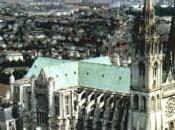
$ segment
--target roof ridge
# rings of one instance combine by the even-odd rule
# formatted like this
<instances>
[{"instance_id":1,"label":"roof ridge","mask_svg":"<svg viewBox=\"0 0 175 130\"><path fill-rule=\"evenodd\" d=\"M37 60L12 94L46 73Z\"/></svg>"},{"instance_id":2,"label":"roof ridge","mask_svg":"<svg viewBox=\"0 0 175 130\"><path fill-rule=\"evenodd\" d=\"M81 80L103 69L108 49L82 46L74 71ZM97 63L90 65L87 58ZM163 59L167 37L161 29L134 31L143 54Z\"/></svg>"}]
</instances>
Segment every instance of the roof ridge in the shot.
<instances>
[{"instance_id":1,"label":"roof ridge","mask_svg":"<svg viewBox=\"0 0 175 130\"><path fill-rule=\"evenodd\" d=\"M48 68L58 66L60 66L64 64L77 63L79 62L77 61L73 61L75 62L67 62L61 63L57 65L58 64L51 65L47 65L41 68Z\"/></svg>"}]
</instances>

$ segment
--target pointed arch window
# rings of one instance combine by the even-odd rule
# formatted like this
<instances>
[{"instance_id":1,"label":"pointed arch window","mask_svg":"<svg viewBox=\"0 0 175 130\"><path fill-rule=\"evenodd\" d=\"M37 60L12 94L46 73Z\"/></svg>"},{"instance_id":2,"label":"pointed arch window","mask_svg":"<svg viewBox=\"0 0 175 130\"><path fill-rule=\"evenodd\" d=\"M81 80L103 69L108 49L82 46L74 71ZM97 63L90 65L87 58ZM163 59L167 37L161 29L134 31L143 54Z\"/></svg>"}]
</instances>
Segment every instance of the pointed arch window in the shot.
<instances>
[{"instance_id":1,"label":"pointed arch window","mask_svg":"<svg viewBox=\"0 0 175 130\"><path fill-rule=\"evenodd\" d=\"M174 129L174 123L172 121L170 124L170 130Z\"/></svg>"},{"instance_id":2,"label":"pointed arch window","mask_svg":"<svg viewBox=\"0 0 175 130\"><path fill-rule=\"evenodd\" d=\"M71 114L70 113L70 99L69 95L66 95L65 98L65 110L67 115Z\"/></svg>"},{"instance_id":3,"label":"pointed arch window","mask_svg":"<svg viewBox=\"0 0 175 130\"><path fill-rule=\"evenodd\" d=\"M134 95L134 109L137 110L139 109L139 99L138 95Z\"/></svg>"},{"instance_id":4,"label":"pointed arch window","mask_svg":"<svg viewBox=\"0 0 175 130\"><path fill-rule=\"evenodd\" d=\"M54 98L55 102L55 114L56 116L60 116L60 100L59 96L55 96L55 100Z\"/></svg>"},{"instance_id":5,"label":"pointed arch window","mask_svg":"<svg viewBox=\"0 0 175 130\"><path fill-rule=\"evenodd\" d=\"M138 66L139 70L139 75L141 76L145 76L145 64L143 62L139 62Z\"/></svg>"},{"instance_id":6,"label":"pointed arch window","mask_svg":"<svg viewBox=\"0 0 175 130\"><path fill-rule=\"evenodd\" d=\"M155 110L156 108L156 100L154 96L151 98L151 102L152 110Z\"/></svg>"},{"instance_id":7,"label":"pointed arch window","mask_svg":"<svg viewBox=\"0 0 175 130\"><path fill-rule=\"evenodd\" d=\"M46 96L42 94L39 94L36 96L37 100L37 105L36 106L37 110L36 115L37 113L37 123L40 124L47 124L48 118L48 100Z\"/></svg>"},{"instance_id":8,"label":"pointed arch window","mask_svg":"<svg viewBox=\"0 0 175 130\"><path fill-rule=\"evenodd\" d=\"M160 97L158 93L157 98L157 108L160 108Z\"/></svg>"},{"instance_id":9,"label":"pointed arch window","mask_svg":"<svg viewBox=\"0 0 175 130\"><path fill-rule=\"evenodd\" d=\"M158 63L156 61L153 66L153 77L156 77L158 73Z\"/></svg>"},{"instance_id":10,"label":"pointed arch window","mask_svg":"<svg viewBox=\"0 0 175 130\"><path fill-rule=\"evenodd\" d=\"M156 80L154 80L153 83L153 89L157 88L156 87Z\"/></svg>"},{"instance_id":11,"label":"pointed arch window","mask_svg":"<svg viewBox=\"0 0 175 130\"><path fill-rule=\"evenodd\" d=\"M142 98L141 107L143 111L146 111L146 107L147 103L146 104L147 101L145 96L142 96Z\"/></svg>"}]
</instances>

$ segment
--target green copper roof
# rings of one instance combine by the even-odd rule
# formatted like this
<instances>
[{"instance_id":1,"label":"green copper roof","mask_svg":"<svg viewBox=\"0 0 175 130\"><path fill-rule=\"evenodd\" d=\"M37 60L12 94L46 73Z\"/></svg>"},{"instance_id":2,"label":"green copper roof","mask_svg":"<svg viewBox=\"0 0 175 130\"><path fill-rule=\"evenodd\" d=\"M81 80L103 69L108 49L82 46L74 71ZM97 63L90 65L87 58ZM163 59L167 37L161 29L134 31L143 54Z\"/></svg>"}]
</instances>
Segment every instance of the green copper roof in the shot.
<instances>
[{"instance_id":1,"label":"green copper roof","mask_svg":"<svg viewBox=\"0 0 175 130\"><path fill-rule=\"evenodd\" d=\"M130 79L130 72L129 68L125 68L116 66L99 64L93 63L80 63L79 66L79 85L82 86L99 89L107 90L112 91L125 93L129 93Z\"/></svg>"},{"instance_id":2,"label":"green copper roof","mask_svg":"<svg viewBox=\"0 0 175 130\"><path fill-rule=\"evenodd\" d=\"M71 62L66 60L55 59L43 57L38 57L37 60L36 60L27 74L26 77L31 77L33 75L38 76L40 72L41 69L47 66L58 65L68 62Z\"/></svg>"},{"instance_id":3,"label":"green copper roof","mask_svg":"<svg viewBox=\"0 0 175 130\"><path fill-rule=\"evenodd\" d=\"M38 76L41 70L41 68L44 72L44 73L47 78L52 77L55 79L56 85L56 89L58 90L76 86L93 88L124 93L129 93L130 83L130 69L126 67L113 66L110 62L110 59L107 57L101 57L87 60L77 61L72 61L62 60L47 58L41 58L41 57L36 60L34 64L26 76L30 77L33 75Z\"/></svg>"},{"instance_id":4,"label":"green copper roof","mask_svg":"<svg viewBox=\"0 0 175 130\"><path fill-rule=\"evenodd\" d=\"M65 88L74 86L78 86L78 62L69 62L71 63L67 63L53 66L48 66L43 69L46 75L46 77L52 77L57 80L55 80L55 81L57 85L58 87L59 85L59 89L61 88Z\"/></svg>"}]
</instances>

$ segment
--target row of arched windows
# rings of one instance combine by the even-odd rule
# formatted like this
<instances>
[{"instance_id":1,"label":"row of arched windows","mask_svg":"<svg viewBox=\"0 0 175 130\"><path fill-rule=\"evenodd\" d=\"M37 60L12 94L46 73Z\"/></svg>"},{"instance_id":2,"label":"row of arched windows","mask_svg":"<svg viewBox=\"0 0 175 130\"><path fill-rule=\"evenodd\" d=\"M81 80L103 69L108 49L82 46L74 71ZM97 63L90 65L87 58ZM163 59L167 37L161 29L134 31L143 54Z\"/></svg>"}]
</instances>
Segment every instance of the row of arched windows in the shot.
<instances>
[{"instance_id":1,"label":"row of arched windows","mask_svg":"<svg viewBox=\"0 0 175 130\"><path fill-rule=\"evenodd\" d=\"M145 65L141 60L138 64L139 72L139 76L143 76L144 78L145 74ZM156 77L158 73L158 64L156 61L153 66L153 77Z\"/></svg>"},{"instance_id":2,"label":"row of arched windows","mask_svg":"<svg viewBox=\"0 0 175 130\"><path fill-rule=\"evenodd\" d=\"M137 110L146 111L147 107L147 100L145 96L142 96L140 99L138 95L137 95L138 94L134 95L134 109ZM151 101L151 109L154 110L160 108L160 96L158 95L156 96L152 96ZM140 106L139 104L140 101Z\"/></svg>"},{"instance_id":3,"label":"row of arched windows","mask_svg":"<svg viewBox=\"0 0 175 130\"><path fill-rule=\"evenodd\" d=\"M140 100L141 100L141 103L139 107L139 96L138 95L134 95L134 108L135 110L139 110L139 109L143 111L146 111L146 107L147 107L147 101L145 96L142 96ZM140 107L140 108L139 108Z\"/></svg>"},{"instance_id":4,"label":"row of arched windows","mask_svg":"<svg viewBox=\"0 0 175 130\"><path fill-rule=\"evenodd\" d=\"M152 110L159 109L160 107L160 98L159 94L156 96L152 96L151 101L151 106Z\"/></svg>"},{"instance_id":5,"label":"row of arched windows","mask_svg":"<svg viewBox=\"0 0 175 130\"><path fill-rule=\"evenodd\" d=\"M144 87L145 89L145 78L144 80L145 74L145 65L141 60L138 64L139 71L139 75L140 79L137 79L141 82L139 82L143 89ZM152 73L154 81L153 79L152 89L153 88L157 88L157 82L156 82L158 74L158 64L159 63L155 62L152 68L153 73L152 71Z\"/></svg>"}]
</instances>

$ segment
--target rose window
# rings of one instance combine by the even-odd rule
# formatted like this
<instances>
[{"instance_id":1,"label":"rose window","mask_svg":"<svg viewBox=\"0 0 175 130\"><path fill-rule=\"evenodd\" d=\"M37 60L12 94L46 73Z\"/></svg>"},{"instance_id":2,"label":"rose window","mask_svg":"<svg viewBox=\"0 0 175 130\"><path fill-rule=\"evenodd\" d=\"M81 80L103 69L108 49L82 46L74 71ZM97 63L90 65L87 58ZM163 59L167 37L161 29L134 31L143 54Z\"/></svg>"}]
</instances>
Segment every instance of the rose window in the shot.
<instances>
[{"instance_id":1,"label":"rose window","mask_svg":"<svg viewBox=\"0 0 175 130\"><path fill-rule=\"evenodd\" d=\"M166 110L165 110L167 118L168 117L172 117L174 115L175 111L175 98L171 97L173 98L169 98L166 104Z\"/></svg>"}]
</instances>

